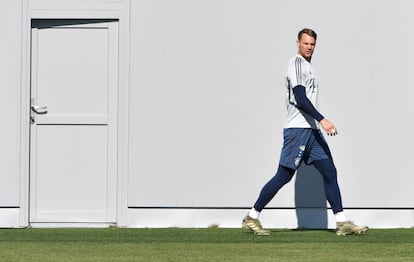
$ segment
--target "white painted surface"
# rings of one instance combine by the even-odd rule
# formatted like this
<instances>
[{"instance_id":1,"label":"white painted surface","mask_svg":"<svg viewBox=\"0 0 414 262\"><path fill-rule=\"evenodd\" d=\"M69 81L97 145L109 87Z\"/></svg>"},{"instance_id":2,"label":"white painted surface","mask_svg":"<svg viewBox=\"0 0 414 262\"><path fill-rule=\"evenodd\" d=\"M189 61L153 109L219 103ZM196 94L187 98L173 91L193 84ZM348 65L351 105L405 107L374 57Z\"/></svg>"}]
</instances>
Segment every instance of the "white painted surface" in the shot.
<instances>
[{"instance_id":1,"label":"white painted surface","mask_svg":"<svg viewBox=\"0 0 414 262\"><path fill-rule=\"evenodd\" d=\"M20 208L0 208L0 228L17 228L22 226L19 223L19 217L21 210L18 209Z\"/></svg>"},{"instance_id":2,"label":"white painted surface","mask_svg":"<svg viewBox=\"0 0 414 262\"><path fill-rule=\"evenodd\" d=\"M375 214L392 213L410 213L414 206L411 187L414 181L410 166L413 141L409 139L413 123L410 119L414 109L410 101L412 94L411 83L414 37L409 33L414 22L411 13L414 3L406 1L384 1L377 5L372 1L350 1L339 3L315 1L309 6L302 1L192 1L179 0L159 2L143 1L131 2L131 71L130 114L130 149L128 203L129 207L187 207L252 207L263 184L271 178L276 170L282 141L282 128L285 115L283 77L288 59L296 53L296 33L305 26L316 29L319 36L313 61L321 83L321 112L338 126L340 136L328 138L338 170L344 206L348 208L362 208L356 211L346 210L357 217L374 213L368 208L387 208ZM292 208L298 204L325 207L321 179L305 179L310 176L318 176L311 169L303 168L298 178L280 191L269 207L285 207ZM371 215L367 224L397 226L414 224L413 215L405 216L405 222L395 222L386 214L386 222ZM281 225L291 225L287 218L281 218ZM163 225L174 225L165 217ZM218 212L217 216L227 217L227 212ZM175 213L173 209L166 209L164 214ZM408 208L401 211L394 208Z\"/></svg>"},{"instance_id":3,"label":"white painted surface","mask_svg":"<svg viewBox=\"0 0 414 262\"><path fill-rule=\"evenodd\" d=\"M34 120L31 130L30 222L116 222L117 140L117 61L118 47L117 22L103 23L84 23L65 25L68 21L58 22L55 27L53 21L45 26L42 22L32 30L32 104L47 106L48 114L33 114Z\"/></svg>"},{"instance_id":4,"label":"white painted surface","mask_svg":"<svg viewBox=\"0 0 414 262\"><path fill-rule=\"evenodd\" d=\"M145 228L148 227L160 228L169 227L186 227L203 228L215 225L224 228L240 228L242 219L246 214L248 210L225 210L211 209L207 210L193 209L129 209L127 223L129 227ZM347 214L357 223L363 225L367 225L371 228L411 228L413 225L414 214L413 210L346 210ZM282 228L293 229L298 227L299 221L296 210L288 209L280 209L276 210L267 210L261 215L260 219L264 227L269 228ZM301 226L305 228L336 228L334 217L324 209L306 210L308 218L305 225ZM321 219L317 217L324 212L326 214L323 220L325 224L321 227Z\"/></svg>"},{"instance_id":5,"label":"white painted surface","mask_svg":"<svg viewBox=\"0 0 414 262\"><path fill-rule=\"evenodd\" d=\"M414 182L411 165L411 150L414 146L411 136L413 106L410 99L413 95L411 77L414 66L413 37L410 33L414 18L411 13L414 2L404 1L383 1L379 3L371 1L350 1L339 3L314 0L310 6L301 1L178 1L132 1L131 6L131 64L130 127L129 206L146 207L156 206L197 207L249 207L253 204L263 184L272 177L277 167L282 139L282 128L285 114L283 77L288 59L297 52L295 43L297 32L305 26L314 28L319 34L313 62L320 80L321 90L321 112L338 126L340 136L328 138L339 173L345 207L414 208L411 186ZM295 207L295 195L305 194L306 188L322 188L318 180L309 185L289 185L270 203L269 207Z\"/></svg>"},{"instance_id":6,"label":"white painted surface","mask_svg":"<svg viewBox=\"0 0 414 262\"><path fill-rule=\"evenodd\" d=\"M5 206L20 206L20 226L26 223L28 185L25 181L28 141L25 128L27 115L25 86L30 53L27 47L30 43L25 32L32 18L102 18L102 12L108 17L120 16L119 4L128 3L127 19L119 22L123 52L120 56L124 70L119 82L129 88L119 89L125 102L120 105L120 145L123 149L117 163L120 171L118 198L122 204L118 206L118 224L124 226L173 226L184 220L179 226L205 226L215 222L232 227L238 226L248 207L252 205L261 187L274 173L278 162L285 111L283 96L283 76L288 59L296 52L295 39L298 30L305 26L313 27L319 34L316 51L313 61L321 83L321 111L339 127L340 135L329 139L339 173L345 207L350 215L353 220L375 227L414 226L412 184L411 149L414 145L410 139L413 113L411 79L414 53L412 49L414 38L410 33L414 18L412 14L414 2L402 0L390 1L352 1L333 3L317 0L308 5L303 1L234 0L214 1L164 0L160 1L62 0L5 0L0 4L3 24L7 24L5 35L11 40L0 43L2 74L0 96L4 122L1 132L0 205ZM321 184L312 169L303 168L297 180L284 187L269 206L275 208L292 208L298 204L302 207L325 207ZM265 210L263 218L267 226L295 227L296 210L285 217L282 213L286 210ZM65 117L67 121L103 123L106 118L98 111L83 118L71 113ZM180 209L180 207L241 207L236 209L212 211L197 209ZM177 207L177 209L127 209L133 207ZM59 123L59 117L48 115L48 121ZM313 218L306 210L305 217Z\"/></svg>"},{"instance_id":7,"label":"white painted surface","mask_svg":"<svg viewBox=\"0 0 414 262\"><path fill-rule=\"evenodd\" d=\"M0 207L14 207L19 206L20 189L20 179L19 175L20 163L20 102L21 97L20 86L21 81L20 76L21 41L22 41L20 32L22 16L21 13L21 1L9 0L5 0L0 2L0 22L3 26L2 29L3 41L0 41L0 104L1 120L2 124L0 130Z\"/></svg>"}]
</instances>

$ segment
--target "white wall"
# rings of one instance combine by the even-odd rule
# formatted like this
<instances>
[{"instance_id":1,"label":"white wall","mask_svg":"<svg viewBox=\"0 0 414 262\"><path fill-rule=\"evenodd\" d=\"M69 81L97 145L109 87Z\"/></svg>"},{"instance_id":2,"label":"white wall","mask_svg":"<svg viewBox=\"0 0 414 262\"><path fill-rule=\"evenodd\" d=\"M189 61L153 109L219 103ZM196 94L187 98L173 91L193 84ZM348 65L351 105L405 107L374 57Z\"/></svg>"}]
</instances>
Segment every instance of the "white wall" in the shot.
<instances>
[{"instance_id":1,"label":"white wall","mask_svg":"<svg viewBox=\"0 0 414 262\"><path fill-rule=\"evenodd\" d=\"M410 164L412 156L410 152L414 145L414 141L409 138L413 124L411 115L414 111L414 106L408 101L414 93L412 89L411 76L414 69L413 52L414 37L410 32L414 19L411 14L414 2L402 1L387 1L379 3L372 1L356 2L333 6L325 5L325 10L336 10L321 16L322 21L317 23L321 36L319 49L320 55L314 61L318 64L322 85L328 87L322 102L323 106L329 117L336 121L341 131L341 137L329 140L336 156L343 192L345 206L356 207L414 207L414 199L410 188L414 181ZM333 64L339 66L334 69Z\"/></svg>"},{"instance_id":2,"label":"white wall","mask_svg":"<svg viewBox=\"0 0 414 262\"><path fill-rule=\"evenodd\" d=\"M255 31L247 21L247 5L234 1L167 1L163 2L142 1L131 3L132 10L131 57L130 126L130 175L129 206L245 206L247 199L253 199L258 185L246 186L252 174L259 174L259 182L273 172L278 138L277 103L274 103L276 91L270 83L277 81L274 73L276 64L267 53L263 53L263 44L270 49L272 37ZM251 38L251 33L263 39Z\"/></svg>"},{"instance_id":3,"label":"white wall","mask_svg":"<svg viewBox=\"0 0 414 262\"><path fill-rule=\"evenodd\" d=\"M338 126L341 135L328 139L338 168L344 205L353 217L377 227L414 226L414 200L411 189L414 179L410 162L414 143L410 138L412 125L411 83L414 37L411 33L413 2L403 0L389 1L359 1L333 2L318 0L309 3L304 1L240 0L130 0L130 74L129 85L129 135L128 156L128 176L128 209L122 226L202 226L208 223L218 223L223 226L238 226L242 216L255 200L263 184L273 176L278 164L285 112L283 78L288 59L296 53L295 41L297 32L305 26L313 28L319 33L316 52L313 59L321 85L321 112ZM20 163L21 134L20 105L23 72L21 44L28 39L21 39L22 18L22 3L53 3L45 0L2 1L0 10L4 41L0 41L0 107L3 125L0 131L0 207L15 207L21 204L19 189L26 187L20 183L20 167L28 165ZM308 215L325 206L320 179L313 169L305 168L299 169L297 181L287 185L269 205L270 209L263 218L266 226L291 227L304 216L331 219L324 214ZM113 2L109 0L91 0L84 3L91 6L100 1ZM63 0L52 4L56 6L69 1ZM304 209L295 211L295 205Z\"/></svg>"},{"instance_id":4,"label":"white wall","mask_svg":"<svg viewBox=\"0 0 414 262\"><path fill-rule=\"evenodd\" d=\"M414 181L410 164L414 142L410 137L413 107L409 99L413 95L411 77L414 68L413 51L414 37L411 33L413 3L408 1L348 1L344 2L314 1L310 3L302 1L251 1L247 0L193 1L187 0L161 1L131 1L130 153L128 205L132 207L251 207L262 185L273 175L278 163L284 117L283 78L287 60L296 53L295 39L298 31L304 27L314 28L319 35L313 62L318 74L321 86L321 112L338 126L341 135L328 139L338 168L344 203L347 208L377 208L414 207L411 188ZM270 207L293 207L295 203L295 183L291 183L271 202Z\"/></svg>"},{"instance_id":5,"label":"white wall","mask_svg":"<svg viewBox=\"0 0 414 262\"><path fill-rule=\"evenodd\" d=\"M0 139L0 207L14 207L19 206L20 186L19 188L20 178L19 174L20 162L20 86L21 39L21 5L20 1L11 0L1 1L0 16L0 22L2 25L2 39L0 42L0 105L1 118Z\"/></svg>"}]
</instances>

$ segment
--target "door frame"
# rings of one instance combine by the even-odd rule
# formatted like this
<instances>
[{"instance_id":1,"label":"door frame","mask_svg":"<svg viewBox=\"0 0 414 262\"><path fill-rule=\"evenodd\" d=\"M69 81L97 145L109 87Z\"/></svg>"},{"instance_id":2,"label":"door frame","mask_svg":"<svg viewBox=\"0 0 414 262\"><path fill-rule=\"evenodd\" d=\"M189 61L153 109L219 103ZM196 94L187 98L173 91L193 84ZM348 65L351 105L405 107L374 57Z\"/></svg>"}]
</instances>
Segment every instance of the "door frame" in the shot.
<instances>
[{"instance_id":1,"label":"door frame","mask_svg":"<svg viewBox=\"0 0 414 262\"><path fill-rule=\"evenodd\" d=\"M30 156L30 102L31 74L31 23L33 19L83 19L87 20L96 19L114 19L118 20L119 29L118 32L118 46L119 50L118 63L118 132L117 137L118 141L117 150L117 201L116 222L117 226L126 226L127 202L128 150L128 104L129 82L129 14L130 0L108 1L103 0L85 3L80 0L71 0L61 1L57 5L53 1L37 3L35 0L23 0L22 5L22 66L20 116L21 121L20 148L21 153L20 162L20 195L19 218L19 227L25 227L30 226L29 220ZM88 226L94 226L89 223Z\"/></svg>"}]
</instances>

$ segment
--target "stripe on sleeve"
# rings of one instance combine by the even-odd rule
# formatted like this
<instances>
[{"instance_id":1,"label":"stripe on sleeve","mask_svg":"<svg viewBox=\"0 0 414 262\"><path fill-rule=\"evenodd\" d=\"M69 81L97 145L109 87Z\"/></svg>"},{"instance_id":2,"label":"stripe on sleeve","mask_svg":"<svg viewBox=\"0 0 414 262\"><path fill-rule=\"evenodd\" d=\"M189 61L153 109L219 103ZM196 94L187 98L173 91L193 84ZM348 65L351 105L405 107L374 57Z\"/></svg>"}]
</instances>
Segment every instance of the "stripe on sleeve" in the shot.
<instances>
[{"instance_id":1,"label":"stripe on sleeve","mask_svg":"<svg viewBox=\"0 0 414 262\"><path fill-rule=\"evenodd\" d=\"M297 77L296 81L297 79L296 83L302 85L303 84L301 80L301 70L302 72L301 67L302 63L301 62L301 58L299 57L297 57L295 61L296 79Z\"/></svg>"}]
</instances>

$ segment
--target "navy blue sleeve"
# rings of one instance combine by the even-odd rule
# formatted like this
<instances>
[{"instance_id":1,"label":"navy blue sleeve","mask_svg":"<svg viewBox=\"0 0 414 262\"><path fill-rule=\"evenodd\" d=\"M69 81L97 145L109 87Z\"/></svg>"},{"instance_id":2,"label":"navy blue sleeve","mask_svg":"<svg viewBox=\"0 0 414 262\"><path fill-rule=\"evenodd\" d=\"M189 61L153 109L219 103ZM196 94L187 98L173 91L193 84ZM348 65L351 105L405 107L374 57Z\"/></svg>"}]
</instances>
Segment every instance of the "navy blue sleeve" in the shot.
<instances>
[{"instance_id":1,"label":"navy blue sleeve","mask_svg":"<svg viewBox=\"0 0 414 262\"><path fill-rule=\"evenodd\" d=\"M304 86L299 85L295 87L294 86L293 91L296 101L296 107L300 110L306 113L315 119L319 122L324 118L316 109L307 97L306 95L305 88Z\"/></svg>"}]
</instances>

